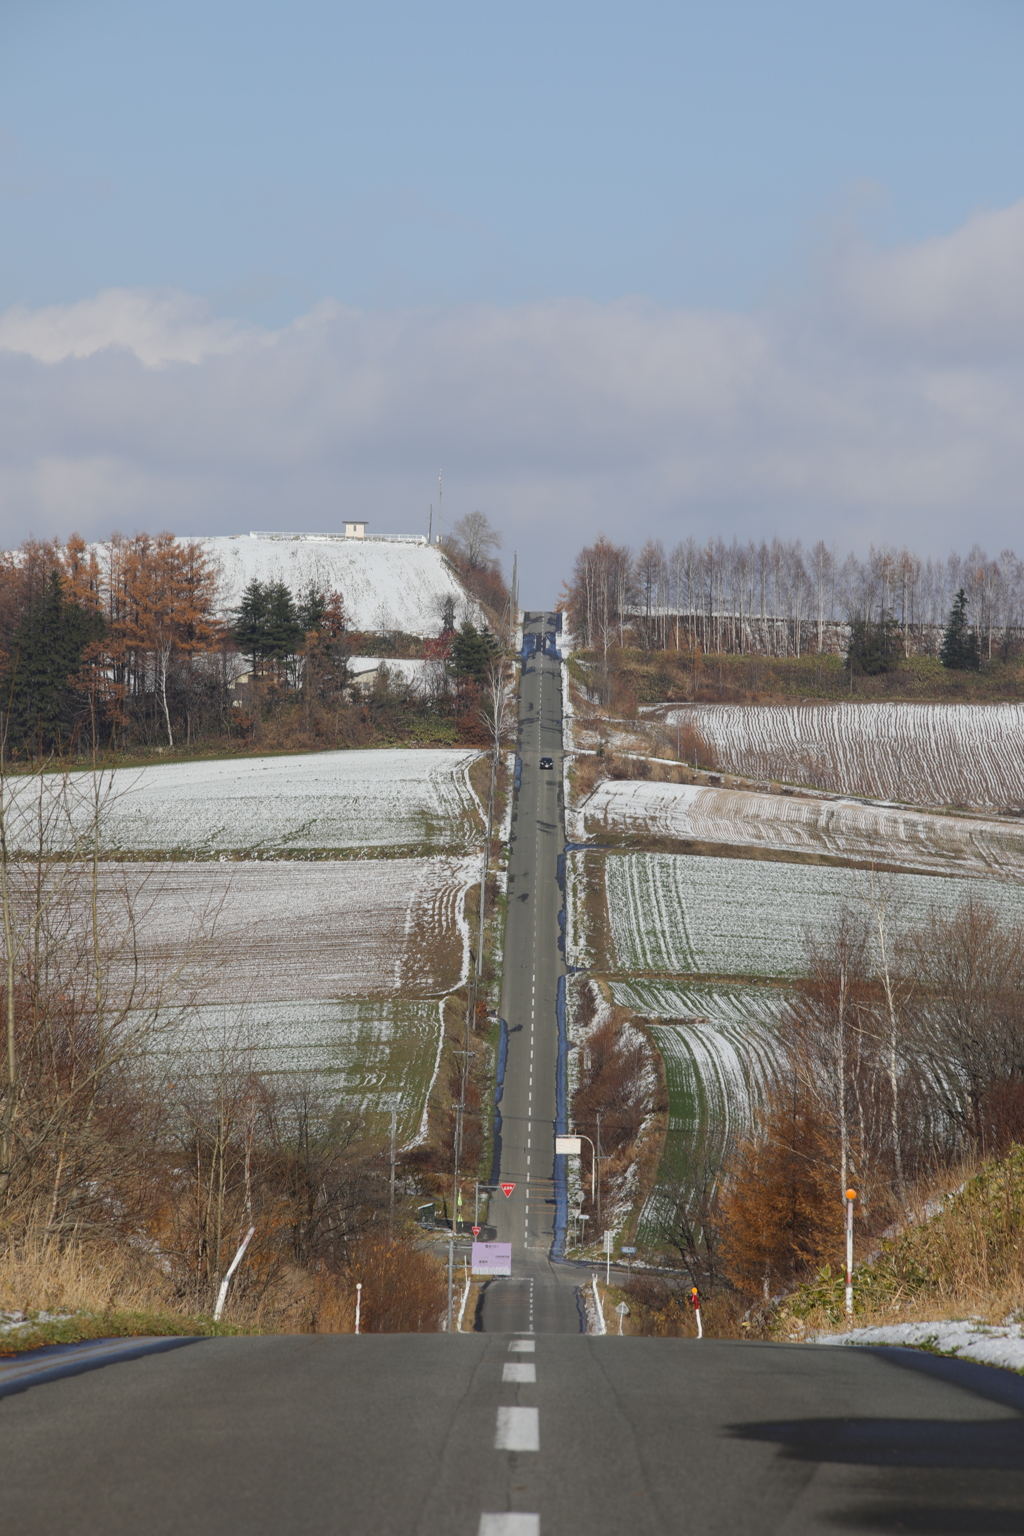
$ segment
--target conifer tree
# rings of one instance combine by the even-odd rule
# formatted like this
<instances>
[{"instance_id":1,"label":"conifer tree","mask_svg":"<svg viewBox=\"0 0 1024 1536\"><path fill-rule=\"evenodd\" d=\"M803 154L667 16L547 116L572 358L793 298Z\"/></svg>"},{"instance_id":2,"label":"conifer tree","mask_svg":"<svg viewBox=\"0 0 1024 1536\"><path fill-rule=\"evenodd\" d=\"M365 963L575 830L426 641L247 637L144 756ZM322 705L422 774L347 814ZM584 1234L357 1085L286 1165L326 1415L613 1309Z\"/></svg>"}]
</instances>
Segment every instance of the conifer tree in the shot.
<instances>
[{"instance_id":1,"label":"conifer tree","mask_svg":"<svg viewBox=\"0 0 1024 1536\"><path fill-rule=\"evenodd\" d=\"M13 652L4 679L3 696L12 740L48 751L56 750L73 735L81 698L74 685L86 644L100 637L103 629L102 618L66 598L59 572L54 568L31 600L14 638Z\"/></svg>"},{"instance_id":2,"label":"conifer tree","mask_svg":"<svg viewBox=\"0 0 1024 1536\"><path fill-rule=\"evenodd\" d=\"M980 654L976 632L969 626L967 615L967 599L964 589L960 588L955 598L948 622L944 630L939 654L943 667L958 670L978 670L980 666Z\"/></svg>"}]
</instances>

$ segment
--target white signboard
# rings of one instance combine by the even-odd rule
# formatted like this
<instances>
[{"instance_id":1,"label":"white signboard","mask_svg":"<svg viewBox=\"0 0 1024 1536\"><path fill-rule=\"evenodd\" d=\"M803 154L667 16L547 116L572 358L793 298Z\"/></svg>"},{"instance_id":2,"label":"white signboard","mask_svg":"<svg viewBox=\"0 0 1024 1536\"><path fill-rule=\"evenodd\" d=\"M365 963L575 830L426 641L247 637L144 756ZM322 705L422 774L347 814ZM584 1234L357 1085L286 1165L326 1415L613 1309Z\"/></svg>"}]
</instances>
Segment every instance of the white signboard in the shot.
<instances>
[{"instance_id":1,"label":"white signboard","mask_svg":"<svg viewBox=\"0 0 1024 1536\"><path fill-rule=\"evenodd\" d=\"M474 1276L510 1276L512 1272L511 1267L511 1244L493 1243L483 1243L474 1241L472 1245L472 1272Z\"/></svg>"},{"instance_id":2,"label":"white signboard","mask_svg":"<svg viewBox=\"0 0 1024 1536\"><path fill-rule=\"evenodd\" d=\"M612 1253L614 1245L614 1233L610 1231L605 1232L603 1242L604 1252L608 1254Z\"/></svg>"},{"instance_id":3,"label":"white signboard","mask_svg":"<svg viewBox=\"0 0 1024 1536\"><path fill-rule=\"evenodd\" d=\"M581 1155L582 1142L580 1136L560 1135L555 1137L555 1155Z\"/></svg>"}]
</instances>

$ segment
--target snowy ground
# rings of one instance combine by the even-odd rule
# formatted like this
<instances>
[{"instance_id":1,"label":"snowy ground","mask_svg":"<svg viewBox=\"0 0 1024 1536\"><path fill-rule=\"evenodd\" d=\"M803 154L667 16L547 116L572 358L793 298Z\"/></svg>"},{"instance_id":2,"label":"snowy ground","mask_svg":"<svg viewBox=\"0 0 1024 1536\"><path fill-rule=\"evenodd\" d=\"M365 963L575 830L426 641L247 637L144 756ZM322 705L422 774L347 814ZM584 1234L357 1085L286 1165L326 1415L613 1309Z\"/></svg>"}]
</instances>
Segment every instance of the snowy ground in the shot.
<instances>
[{"instance_id":1,"label":"snowy ground","mask_svg":"<svg viewBox=\"0 0 1024 1536\"><path fill-rule=\"evenodd\" d=\"M936 1352L1024 1372L1024 1335L1020 1324L988 1325L973 1321L943 1322L909 1323L857 1329L842 1335L815 1335L812 1342L826 1345L923 1345Z\"/></svg>"},{"instance_id":2,"label":"snowy ground","mask_svg":"<svg viewBox=\"0 0 1024 1536\"><path fill-rule=\"evenodd\" d=\"M204 1060L226 1057L256 1072L318 1075L329 1091L378 1114L397 1104L402 1140L413 1139L421 1130L440 1045L442 1001L467 975L469 935L464 915L465 890L478 876L477 858L476 857L308 862L181 862L117 867L117 875L139 881L144 894L138 903L138 953L141 975L158 990L162 974L180 975L172 994L187 1005L157 1014L161 1032L153 1047L176 1058L196 1052ZM206 931L203 942L195 946L197 925Z\"/></svg>"},{"instance_id":3,"label":"snowy ground","mask_svg":"<svg viewBox=\"0 0 1024 1536\"><path fill-rule=\"evenodd\" d=\"M658 1181L642 1212L639 1229L641 1240L656 1241L682 1190L702 1185L706 1170L717 1170L733 1135L747 1125L776 1074L775 1025L785 994L774 988L708 986L635 980L611 983L612 1001L653 1022L649 1027L664 1062L669 1100L669 1120Z\"/></svg>"},{"instance_id":4,"label":"snowy ground","mask_svg":"<svg viewBox=\"0 0 1024 1536\"><path fill-rule=\"evenodd\" d=\"M917 805L1001 810L1024 803L1024 704L825 703L801 705L698 705L657 711L667 726L689 725L704 739L721 769L756 779L811 785L825 790Z\"/></svg>"},{"instance_id":5,"label":"snowy ground","mask_svg":"<svg viewBox=\"0 0 1024 1536\"><path fill-rule=\"evenodd\" d=\"M988 881L907 874L872 876L863 870L789 864L783 862L653 853L609 853L604 859L612 951L601 968L623 973L640 972L746 977L793 977L805 973L807 933L820 936L848 905L872 919L872 880L876 896L888 899L888 921L895 925L920 924L932 906L952 914L969 897L989 901L1017 922L1024 921L1024 889L1007 881ZM582 963L570 952L569 963Z\"/></svg>"},{"instance_id":6,"label":"snowy ground","mask_svg":"<svg viewBox=\"0 0 1024 1536\"><path fill-rule=\"evenodd\" d=\"M481 619L478 607L468 596L438 548L414 542L372 538L364 540L298 535L272 538L240 535L232 537L211 537L198 540L220 565L222 576L221 600L225 608L236 607L249 581L283 581L296 595L313 583L320 591L340 591L348 627L357 631L383 633L398 631L428 637L439 633L445 602L454 602L457 623L468 617L476 623Z\"/></svg>"},{"instance_id":7,"label":"snowy ground","mask_svg":"<svg viewBox=\"0 0 1024 1536\"><path fill-rule=\"evenodd\" d=\"M476 858L436 858L303 861L183 862L105 866L104 874L116 890L126 880L135 891L138 961L152 977L168 971L201 978L203 1002L218 1005L293 1002L298 1000L441 996L459 984L464 967L465 930L463 893L478 875Z\"/></svg>"},{"instance_id":8,"label":"snowy ground","mask_svg":"<svg viewBox=\"0 0 1024 1536\"><path fill-rule=\"evenodd\" d=\"M467 774L477 752L445 749L376 749L162 765L116 771L104 779L103 844L107 853L165 851L191 858L243 852L272 858L294 853L369 848L463 849L479 843L482 811ZM88 825L92 777L74 773L69 780L73 824L80 828ZM14 780L19 807L31 823L31 804L38 780ZM62 781L55 775L43 781L48 794L59 795Z\"/></svg>"},{"instance_id":9,"label":"snowy ground","mask_svg":"<svg viewBox=\"0 0 1024 1536\"><path fill-rule=\"evenodd\" d=\"M598 839L609 834L635 834L724 845L760 847L795 853L825 853L859 863L886 863L930 873L959 873L1020 878L1024 871L1024 825L918 812L840 801L816 801L788 796L644 781L607 781L598 785L579 810L588 836Z\"/></svg>"}]
</instances>

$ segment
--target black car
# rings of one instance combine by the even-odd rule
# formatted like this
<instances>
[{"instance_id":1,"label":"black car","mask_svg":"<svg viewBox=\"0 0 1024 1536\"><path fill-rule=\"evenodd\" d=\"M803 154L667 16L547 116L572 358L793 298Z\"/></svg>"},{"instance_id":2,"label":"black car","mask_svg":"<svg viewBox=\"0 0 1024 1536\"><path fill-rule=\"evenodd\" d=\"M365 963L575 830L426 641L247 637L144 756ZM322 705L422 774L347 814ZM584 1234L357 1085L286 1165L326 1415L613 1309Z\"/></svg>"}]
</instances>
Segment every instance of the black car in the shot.
<instances>
[{"instance_id":1,"label":"black car","mask_svg":"<svg viewBox=\"0 0 1024 1536\"><path fill-rule=\"evenodd\" d=\"M539 764L540 769L553 769L554 765L552 757L548 756L541 756Z\"/></svg>"}]
</instances>

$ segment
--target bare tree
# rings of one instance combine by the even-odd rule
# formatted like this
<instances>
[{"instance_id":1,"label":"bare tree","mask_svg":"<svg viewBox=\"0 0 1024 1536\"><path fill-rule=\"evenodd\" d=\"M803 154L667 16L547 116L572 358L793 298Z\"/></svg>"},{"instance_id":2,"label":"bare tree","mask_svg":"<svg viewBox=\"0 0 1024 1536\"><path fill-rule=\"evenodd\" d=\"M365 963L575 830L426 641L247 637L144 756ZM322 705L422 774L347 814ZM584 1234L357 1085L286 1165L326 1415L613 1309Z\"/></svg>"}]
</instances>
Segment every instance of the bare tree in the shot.
<instances>
[{"instance_id":1,"label":"bare tree","mask_svg":"<svg viewBox=\"0 0 1024 1536\"><path fill-rule=\"evenodd\" d=\"M495 529L483 511L474 510L457 520L453 526L452 537L457 551L470 569L480 569L486 565L502 545L500 533Z\"/></svg>"}]
</instances>

